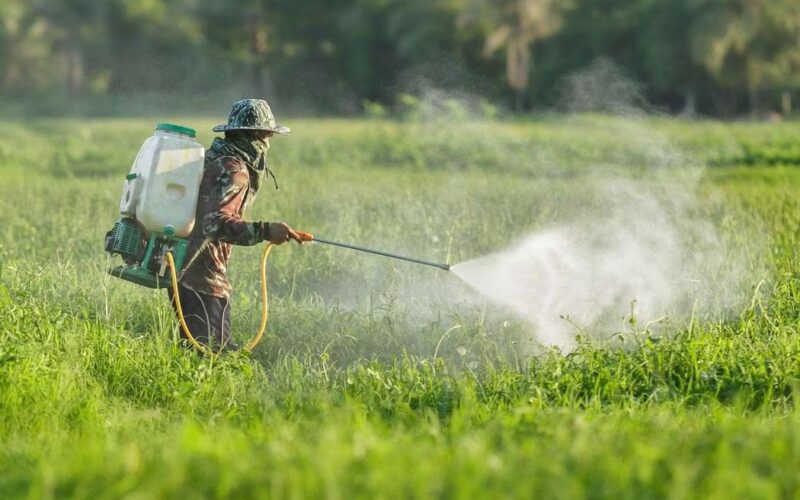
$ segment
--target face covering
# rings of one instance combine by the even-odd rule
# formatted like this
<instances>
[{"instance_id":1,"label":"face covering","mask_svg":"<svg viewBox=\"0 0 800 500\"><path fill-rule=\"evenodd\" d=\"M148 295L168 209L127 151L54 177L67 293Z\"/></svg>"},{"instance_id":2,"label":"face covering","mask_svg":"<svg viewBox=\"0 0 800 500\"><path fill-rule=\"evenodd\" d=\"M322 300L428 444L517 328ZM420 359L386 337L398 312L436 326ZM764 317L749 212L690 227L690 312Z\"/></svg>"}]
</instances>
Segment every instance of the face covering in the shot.
<instances>
[{"instance_id":1,"label":"face covering","mask_svg":"<svg viewBox=\"0 0 800 500\"><path fill-rule=\"evenodd\" d=\"M254 195L259 189L262 181L265 175L272 177L276 190L279 189L278 184L273 172L268 168L267 155L270 146L269 139L260 140L249 137L245 134L231 134L224 139L216 138L212 144L211 150L221 156L234 156L242 160L247 166L250 176L250 190Z\"/></svg>"}]
</instances>

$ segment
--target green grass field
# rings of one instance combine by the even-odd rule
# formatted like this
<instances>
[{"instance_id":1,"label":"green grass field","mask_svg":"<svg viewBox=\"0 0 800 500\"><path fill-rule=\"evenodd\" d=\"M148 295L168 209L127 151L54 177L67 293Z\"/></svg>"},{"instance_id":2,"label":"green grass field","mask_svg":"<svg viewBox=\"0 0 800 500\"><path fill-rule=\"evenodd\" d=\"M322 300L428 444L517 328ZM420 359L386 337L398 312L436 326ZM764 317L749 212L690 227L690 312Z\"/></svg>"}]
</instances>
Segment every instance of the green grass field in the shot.
<instances>
[{"instance_id":1,"label":"green grass field","mask_svg":"<svg viewBox=\"0 0 800 500\"><path fill-rule=\"evenodd\" d=\"M353 497L694 498L800 498L800 413L793 402L800 390L800 254L800 124L746 124L551 116L516 122L428 123L302 119L291 122L293 137L274 139L270 155L282 190L264 186L251 215L255 219L280 220L327 237L454 263L498 250L533 230L593 209L586 201L594 174L643 178L666 149L704 168L697 186L702 213L727 241L745 277L732 293L745 300L663 327L657 336L639 329L625 348L587 338L569 355L535 348L527 325L507 311L485 303L450 273L315 245L278 247L270 260L270 334L252 355L236 354L208 360L176 346L174 320L164 293L143 289L104 274L111 262L102 251L103 235L115 223L123 179L142 140L151 133L154 120L43 120L4 123L0 146L0 498ZM259 316L257 247L234 251L234 328L242 341L255 331ZM210 143L212 120L172 118L201 130L201 142ZM680 171L686 166L672 159L663 166Z\"/></svg>"}]
</instances>

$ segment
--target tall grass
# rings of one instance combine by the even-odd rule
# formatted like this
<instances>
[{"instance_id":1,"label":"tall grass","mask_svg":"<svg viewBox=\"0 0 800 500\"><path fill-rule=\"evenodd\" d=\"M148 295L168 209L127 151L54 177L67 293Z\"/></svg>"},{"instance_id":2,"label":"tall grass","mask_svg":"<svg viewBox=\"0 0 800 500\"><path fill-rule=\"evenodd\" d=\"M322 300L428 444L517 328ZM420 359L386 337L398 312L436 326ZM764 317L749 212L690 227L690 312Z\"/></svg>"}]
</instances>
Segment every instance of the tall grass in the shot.
<instances>
[{"instance_id":1,"label":"tall grass","mask_svg":"<svg viewBox=\"0 0 800 500\"><path fill-rule=\"evenodd\" d=\"M307 497L507 496L534 497L795 497L800 491L800 423L795 405L800 365L797 170L741 160L742 137L766 151L798 133L796 124L767 130L757 125L647 123L714 167L704 173L700 186L704 209L753 276L743 287L746 304L672 324L657 332L633 329L626 348L585 339L568 355L547 349L532 357L530 329L509 312L489 306L446 273L323 247L279 247L270 265L271 317L268 337L255 353L204 359L175 345L175 324L163 292L145 290L107 276L101 237L114 221L122 177L151 122L126 120L10 122L0 148L0 496L6 497ZM254 218L281 219L321 235L456 263L502 247L520 234L593 207L562 202L585 193L590 163L635 176L649 156L614 134L601 116L580 120L454 125L351 121L297 122L297 136L273 141L272 162L283 190L264 188L255 205ZM234 252L234 328L242 339L258 325L256 248Z\"/></svg>"}]
</instances>

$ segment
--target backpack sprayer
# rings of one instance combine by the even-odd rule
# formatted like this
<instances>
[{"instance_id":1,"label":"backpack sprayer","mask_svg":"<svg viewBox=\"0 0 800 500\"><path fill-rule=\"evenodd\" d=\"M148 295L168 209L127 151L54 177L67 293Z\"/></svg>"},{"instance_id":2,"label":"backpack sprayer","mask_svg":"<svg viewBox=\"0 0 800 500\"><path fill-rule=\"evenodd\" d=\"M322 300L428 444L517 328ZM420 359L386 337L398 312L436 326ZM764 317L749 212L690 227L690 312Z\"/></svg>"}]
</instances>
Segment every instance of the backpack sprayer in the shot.
<instances>
[{"instance_id":1,"label":"backpack sprayer","mask_svg":"<svg viewBox=\"0 0 800 500\"><path fill-rule=\"evenodd\" d=\"M185 322L178 292L178 272L191 265L194 256L187 258L188 240L195 223L195 215L204 165L205 150L195 139L196 133L194 129L172 124L158 123L153 136L144 141L125 180L120 207L120 218L106 235L104 247L107 253L121 256L124 264L108 270L111 275L153 289L172 287L181 328L194 347L207 354L213 354L207 347L196 341ZM309 233L298 232L302 241L313 242L336 246L433 267L448 271L450 266L316 237ZM268 296L266 274L266 264L273 244L267 244L262 252L260 266L262 301L262 315L259 330L245 348L250 351L259 343L266 329L268 313Z\"/></svg>"}]
</instances>

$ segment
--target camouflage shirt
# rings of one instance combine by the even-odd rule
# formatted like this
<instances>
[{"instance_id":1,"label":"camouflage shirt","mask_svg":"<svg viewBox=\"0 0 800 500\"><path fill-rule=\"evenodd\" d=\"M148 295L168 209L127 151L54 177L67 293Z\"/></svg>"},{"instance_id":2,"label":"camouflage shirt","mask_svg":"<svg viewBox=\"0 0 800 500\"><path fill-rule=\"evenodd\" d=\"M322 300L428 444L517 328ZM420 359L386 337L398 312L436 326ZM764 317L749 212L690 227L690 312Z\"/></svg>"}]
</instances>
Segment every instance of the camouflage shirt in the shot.
<instances>
[{"instance_id":1,"label":"camouflage shirt","mask_svg":"<svg viewBox=\"0 0 800 500\"><path fill-rule=\"evenodd\" d=\"M195 226L191 234L187 255L187 267L181 279L182 285L198 292L217 297L228 298L232 290L227 274L227 268L233 245L254 245L268 238L268 223L243 221L244 210L252 203L256 191L251 184L250 174L245 162L234 156L222 156L210 149L206 155L204 172L199 192Z\"/></svg>"}]
</instances>

